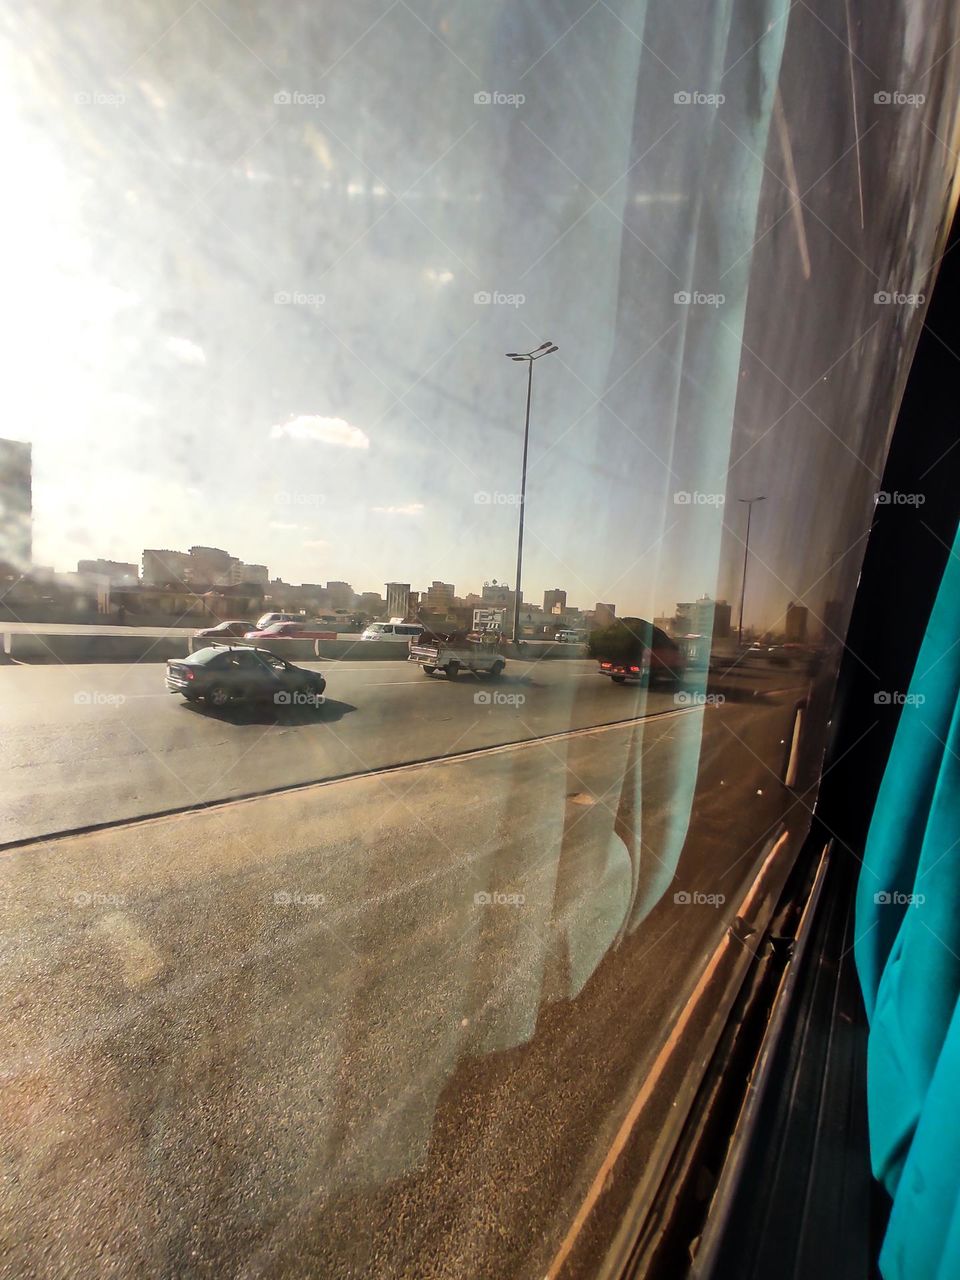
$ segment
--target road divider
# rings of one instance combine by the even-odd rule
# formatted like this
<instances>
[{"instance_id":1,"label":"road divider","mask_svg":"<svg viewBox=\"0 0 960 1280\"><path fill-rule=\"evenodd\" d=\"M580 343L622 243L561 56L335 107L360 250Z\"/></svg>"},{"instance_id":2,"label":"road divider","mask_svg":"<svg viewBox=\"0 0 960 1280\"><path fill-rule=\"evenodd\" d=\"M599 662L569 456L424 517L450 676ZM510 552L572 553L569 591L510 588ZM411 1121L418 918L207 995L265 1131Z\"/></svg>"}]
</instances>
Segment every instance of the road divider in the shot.
<instances>
[{"instance_id":1,"label":"road divider","mask_svg":"<svg viewBox=\"0 0 960 1280\"><path fill-rule=\"evenodd\" d=\"M88 635L76 633L36 633L8 632L3 634L3 651L12 661L36 664L58 664L164 662L172 658L183 658L188 652L189 638L155 637L135 635Z\"/></svg>"}]
</instances>

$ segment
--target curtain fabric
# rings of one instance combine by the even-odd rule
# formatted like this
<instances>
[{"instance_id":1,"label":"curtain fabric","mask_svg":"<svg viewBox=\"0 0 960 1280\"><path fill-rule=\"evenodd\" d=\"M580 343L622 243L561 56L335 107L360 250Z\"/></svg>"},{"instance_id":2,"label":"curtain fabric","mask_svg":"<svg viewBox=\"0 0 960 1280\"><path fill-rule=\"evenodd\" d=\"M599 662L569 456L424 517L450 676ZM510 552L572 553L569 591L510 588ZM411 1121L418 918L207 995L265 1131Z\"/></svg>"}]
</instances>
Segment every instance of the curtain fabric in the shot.
<instances>
[{"instance_id":1,"label":"curtain fabric","mask_svg":"<svg viewBox=\"0 0 960 1280\"><path fill-rule=\"evenodd\" d=\"M868 1047L868 1107L872 1169L894 1200L880 1261L883 1280L943 1280L960 1275L960 1111L956 1100L960 1075L960 689L960 536L958 532L916 665L872 821L857 895L855 955L870 1024Z\"/></svg>"}]
</instances>

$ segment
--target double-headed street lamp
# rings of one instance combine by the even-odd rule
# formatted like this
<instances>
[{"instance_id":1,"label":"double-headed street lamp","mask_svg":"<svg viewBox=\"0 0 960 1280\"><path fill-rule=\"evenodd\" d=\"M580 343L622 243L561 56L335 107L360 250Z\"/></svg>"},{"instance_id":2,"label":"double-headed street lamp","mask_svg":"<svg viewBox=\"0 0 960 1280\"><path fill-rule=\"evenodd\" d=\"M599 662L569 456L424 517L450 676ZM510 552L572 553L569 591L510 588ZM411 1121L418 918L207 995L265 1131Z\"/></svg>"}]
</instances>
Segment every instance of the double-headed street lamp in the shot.
<instances>
[{"instance_id":1,"label":"double-headed street lamp","mask_svg":"<svg viewBox=\"0 0 960 1280\"><path fill-rule=\"evenodd\" d=\"M525 493L532 386L532 375L533 363L542 357L558 350L558 346L548 341L530 353L506 353L509 359L528 362L528 379L522 458L518 532L518 543L512 640L515 644L519 640L522 558Z\"/></svg>"},{"instance_id":2,"label":"double-headed street lamp","mask_svg":"<svg viewBox=\"0 0 960 1280\"><path fill-rule=\"evenodd\" d=\"M743 566L743 573L738 632L738 646L742 645L743 619L748 555L752 509L753 504L767 499L765 495L749 499L738 499L738 501L747 505L748 513Z\"/></svg>"}]
</instances>

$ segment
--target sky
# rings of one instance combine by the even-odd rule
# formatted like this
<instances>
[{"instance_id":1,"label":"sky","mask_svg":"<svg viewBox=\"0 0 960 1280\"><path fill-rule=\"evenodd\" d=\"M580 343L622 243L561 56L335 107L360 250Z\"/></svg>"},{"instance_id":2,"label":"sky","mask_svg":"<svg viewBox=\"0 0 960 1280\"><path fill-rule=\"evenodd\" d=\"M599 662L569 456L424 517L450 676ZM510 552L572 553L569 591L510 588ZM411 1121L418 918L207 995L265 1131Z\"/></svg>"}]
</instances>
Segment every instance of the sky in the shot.
<instances>
[{"instance_id":1,"label":"sky","mask_svg":"<svg viewBox=\"0 0 960 1280\"><path fill-rule=\"evenodd\" d=\"M600 6L577 24L561 5L288 4L281 17L255 4L182 6L162 3L26 10L12 17L1 42L3 153L17 179L4 203L4 435L34 442L34 559L64 570L91 556L138 561L144 548L216 545L289 581L349 580L357 590L382 590L385 581L452 582L463 595L492 577L513 584L527 370L504 355L556 341L559 351L536 364L530 427L523 590L529 601L558 585L582 608L611 599L622 613L659 613L702 594L738 600L747 496L767 495L755 512L749 617L770 623L792 599L821 600L855 580L890 423L880 415L865 428L851 385L886 358L893 319L872 305L885 226L849 253L811 217L791 215L785 136L772 117L772 89L780 53L762 32L733 31L724 132L698 108L675 104L673 90L704 72L710 48L671 28L632 34L623 23L643 5ZM834 164L824 210L851 212L857 177L845 124L828 137L812 122L800 185ZM767 73L766 99L754 101L758 72Z\"/></svg>"}]
</instances>

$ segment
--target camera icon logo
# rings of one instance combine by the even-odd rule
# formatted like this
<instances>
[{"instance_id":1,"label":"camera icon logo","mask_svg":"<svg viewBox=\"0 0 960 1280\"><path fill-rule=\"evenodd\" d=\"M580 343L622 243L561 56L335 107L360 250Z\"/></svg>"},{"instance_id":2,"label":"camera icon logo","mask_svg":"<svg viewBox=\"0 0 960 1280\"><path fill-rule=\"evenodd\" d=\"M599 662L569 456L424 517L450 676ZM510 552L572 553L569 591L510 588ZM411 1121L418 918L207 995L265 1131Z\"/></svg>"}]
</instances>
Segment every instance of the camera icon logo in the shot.
<instances>
[{"instance_id":1,"label":"camera icon logo","mask_svg":"<svg viewBox=\"0 0 960 1280\"><path fill-rule=\"evenodd\" d=\"M289 292L285 291L281 291L274 294L274 303L278 305L289 305L291 301L291 296Z\"/></svg>"},{"instance_id":2,"label":"camera icon logo","mask_svg":"<svg viewBox=\"0 0 960 1280\"><path fill-rule=\"evenodd\" d=\"M878 905L889 905L892 901L892 897L889 891L881 891L874 894L874 903Z\"/></svg>"},{"instance_id":3,"label":"camera icon logo","mask_svg":"<svg viewBox=\"0 0 960 1280\"><path fill-rule=\"evenodd\" d=\"M480 691L474 694L474 704L484 706L492 704L492 694L488 691Z\"/></svg>"},{"instance_id":4,"label":"camera icon logo","mask_svg":"<svg viewBox=\"0 0 960 1280\"><path fill-rule=\"evenodd\" d=\"M873 101L874 99L875 104L885 105L890 104L892 100L892 94L888 91L879 91L874 94Z\"/></svg>"},{"instance_id":5,"label":"camera icon logo","mask_svg":"<svg viewBox=\"0 0 960 1280\"><path fill-rule=\"evenodd\" d=\"M891 294L886 291L879 291L874 294L874 303L880 305L886 305L891 303L893 299Z\"/></svg>"},{"instance_id":6,"label":"camera icon logo","mask_svg":"<svg viewBox=\"0 0 960 1280\"><path fill-rule=\"evenodd\" d=\"M678 91L673 96L673 100L676 105L689 105L692 100L691 93L684 91Z\"/></svg>"},{"instance_id":7,"label":"camera icon logo","mask_svg":"<svg viewBox=\"0 0 960 1280\"><path fill-rule=\"evenodd\" d=\"M490 304L492 300L492 296L490 292L486 291L479 291L474 293L474 303L480 305Z\"/></svg>"},{"instance_id":8,"label":"camera icon logo","mask_svg":"<svg viewBox=\"0 0 960 1280\"><path fill-rule=\"evenodd\" d=\"M678 905L688 905L691 901L691 896L689 892L685 891L678 891L673 896L674 903Z\"/></svg>"},{"instance_id":9,"label":"camera icon logo","mask_svg":"<svg viewBox=\"0 0 960 1280\"><path fill-rule=\"evenodd\" d=\"M276 705L290 705L292 701L292 696L289 691L281 690L274 695L274 701Z\"/></svg>"},{"instance_id":10,"label":"camera icon logo","mask_svg":"<svg viewBox=\"0 0 960 1280\"><path fill-rule=\"evenodd\" d=\"M877 691L874 696L874 703L877 705L891 705L892 701L892 696L890 692L886 691Z\"/></svg>"},{"instance_id":11,"label":"camera icon logo","mask_svg":"<svg viewBox=\"0 0 960 1280\"><path fill-rule=\"evenodd\" d=\"M673 500L676 505L687 505L691 504L692 496L689 491L676 491L673 496Z\"/></svg>"},{"instance_id":12,"label":"camera icon logo","mask_svg":"<svg viewBox=\"0 0 960 1280\"><path fill-rule=\"evenodd\" d=\"M475 94L473 98L475 105L488 105L492 103L492 96L490 92L482 91Z\"/></svg>"},{"instance_id":13,"label":"camera icon logo","mask_svg":"<svg viewBox=\"0 0 960 1280\"><path fill-rule=\"evenodd\" d=\"M292 96L290 92L286 90L283 90L276 93L273 98L274 104L279 105L289 105L292 101Z\"/></svg>"},{"instance_id":14,"label":"camera icon logo","mask_svg":"<svg viewBox=\"0 0 960 1280\"><path fill-rule=\"evenodd\" d=\"M687 291L679 291L674 294L673 300L676 305L689 305L691 301L691 294Z\"/></svg>"}]
</instances>

